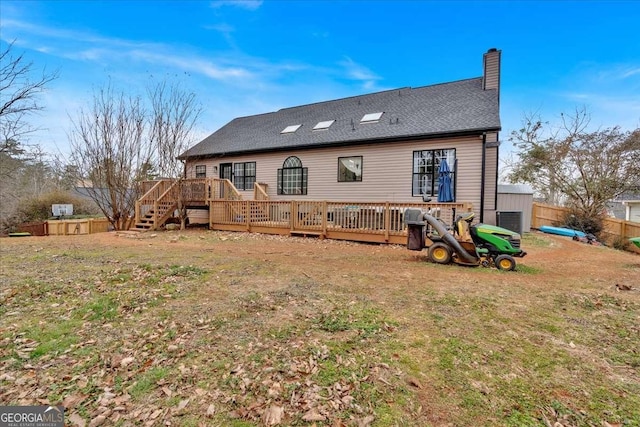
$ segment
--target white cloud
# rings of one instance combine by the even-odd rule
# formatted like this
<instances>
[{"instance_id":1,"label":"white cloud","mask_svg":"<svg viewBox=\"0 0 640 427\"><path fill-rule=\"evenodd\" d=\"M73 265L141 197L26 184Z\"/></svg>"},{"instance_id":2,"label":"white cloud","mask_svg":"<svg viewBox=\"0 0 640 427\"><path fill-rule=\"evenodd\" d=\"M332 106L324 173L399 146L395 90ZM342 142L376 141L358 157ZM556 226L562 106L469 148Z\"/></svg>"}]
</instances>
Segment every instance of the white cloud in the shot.
<instances>
[{"instance_id":1,"label":"white cloud","mask_svg":"<svg viewBox=\"0 0 640 427\"><path fill-rule=\"evenodd\" d=\"M261 0L215 0L211 2L211 8L218 8L222 7L227 6L237 7L249 10L256 10L262 5L263 1Z\"/></svg>"},{"instance_id":2,"label":"white cloud","mask_svg":"<svg viewBox=\"0 0 640 427\"><path fill-rule=\"evenodd\" d=\"M235 28L232 26L226 23L219 23L221 24L211 25L207 25L202 28L204 28L208 30L211 30L216 31L225 35L228 35L234 32L235 32Z\"/></svg>"},{"instance_id":3,"label":"white cloud","mask_svg":"<svg viewBox=\"0 0 640 427\"><path fill-rule=\"evenodd\" d=\"M193 57L175 55L171 55L161 52L156 52L141 50L131 50L128 54L131 58L144 61L153 64L162 65L160 64L169 65L178 68L182 71L188 71L204 75L215 80L224 80L231 79L248 78L252 77L252 73L245 68L239 67L223 67L216 65L212 62L197 57Z\"/></svg>"},{"instance_id":4,"label":"white cloud","mask_svg":"<svg viewBox=\"0 0 640 427\"><path fill-rule=\"evenodd\" d=\"M382 78L366 67L353 61L350 57L345 56L343 60L338 63L342 66L348 79L354 80L362 82L362 87L368 91L375 90L377 81Z\"/></svg>"},{"instance_id":5,"label":"white cloud","mask_svg":"<svg viewBox=\"0 0 640 427\"><path fill-rule=\"evenodd\" d=\"M130 64L132 60L141 62L156 66L169 66L179 68L179 71L197 73L216 80L226 80L252 77L252 73L247 69L241 66L232 64L228 66L216 65L215 60L205 59L196 55L172 54L173 47L164 44L133 41L116 38L110 38L84 32L71 30L59 30L13 20L9 22L8 28L18 29L27 33L31 37L38 36L39 40L31 43L33 48L41 52L67 59L92 62L100 64L108 63L112 65L120 61L124 61Z\"/></svg>"},{"instance_id":6,"label":"white cloud","mask_svg":"<svg viewBox=\"0 0 640 427\"><path fill-rule=\"evenodd\" d=\"M622 73L621 78L625 79L630 77L636 75L640 74L640 67L636 67L638 68L632 68L627 70Z\"/></svg>"}]
</instances>

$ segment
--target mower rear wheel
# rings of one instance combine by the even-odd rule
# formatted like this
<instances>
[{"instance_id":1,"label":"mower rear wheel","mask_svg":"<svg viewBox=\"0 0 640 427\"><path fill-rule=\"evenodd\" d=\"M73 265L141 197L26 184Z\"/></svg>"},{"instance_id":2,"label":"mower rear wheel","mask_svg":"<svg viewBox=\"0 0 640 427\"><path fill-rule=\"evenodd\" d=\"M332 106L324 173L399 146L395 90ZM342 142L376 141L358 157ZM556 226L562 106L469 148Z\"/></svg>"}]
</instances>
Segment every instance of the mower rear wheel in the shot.
<instances>
[{"instance_id":1,"label":"mower rear wheel","mask_svg":"<svg viewBox=\"0 0 640 427\"><path fill-rule=\"evenodd\" d=\"M515 270L516 266L516 262L514 258L509 255L503 254L496 257L494 261L495 265L499 270L510 271Z\"/></svg>"},{"instance_id":2,"label":"mower rear wheel","mask_svg":"<svg viewBox=\"0 0 640 427\"><path fill-rule=\"evenodd\" d=\"M452 256L452 252L451 248L447 245L441 242L437 242L430 246L428 252L429 259L435 263L442 264L447 264L451 262Z\"/></svg>"}]
</instances>

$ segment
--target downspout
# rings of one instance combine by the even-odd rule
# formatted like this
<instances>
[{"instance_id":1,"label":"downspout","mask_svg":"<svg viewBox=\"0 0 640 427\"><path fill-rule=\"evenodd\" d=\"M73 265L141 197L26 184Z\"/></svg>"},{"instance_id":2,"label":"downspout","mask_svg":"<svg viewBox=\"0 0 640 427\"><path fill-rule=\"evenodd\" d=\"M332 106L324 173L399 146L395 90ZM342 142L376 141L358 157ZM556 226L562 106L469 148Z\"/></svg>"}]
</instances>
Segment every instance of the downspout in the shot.
<instances>
[{"instance_id":1,"label":"downspout","mask_svg":"<svg viewBox=\"0 0 640 427\"><path fill-rule=\"evenodd\" d=\"M485 172L486 166L486 132L483 132L482 137L482 151L481 174L481 178L480 201L480 211L479 220L481 224L484 218L485 196L485 178L486 170Z\"/></svg>"},{"instance_id":2,"label":"downspout","mask_svg":"<svg viewBox=\"0 0 640 427\"><path fill-rule=\"evenodd\" d=\"M498 194L499 172L499 166L500 164L499 159L500 151L499 153L500 142L499 133L497 133L496 136L497 141L496 152L496 163L495 176L494 199L494 203L493 210L497 212L498 206Z\"/></svg>"}]
</instances>

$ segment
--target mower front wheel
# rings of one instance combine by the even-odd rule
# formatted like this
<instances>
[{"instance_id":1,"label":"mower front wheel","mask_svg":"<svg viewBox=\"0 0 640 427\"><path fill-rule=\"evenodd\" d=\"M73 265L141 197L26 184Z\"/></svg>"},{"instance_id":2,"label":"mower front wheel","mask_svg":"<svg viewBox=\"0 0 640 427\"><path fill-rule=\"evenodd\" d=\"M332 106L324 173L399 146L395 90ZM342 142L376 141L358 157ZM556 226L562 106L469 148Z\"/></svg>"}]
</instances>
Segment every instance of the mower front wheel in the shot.
<instances>
[{"instance_id":1,"label":"mower front wheel","mask_svg":"<svg viewBox=\"0 0 640 427\"><path fill-rule=\"evenodd\" d=\"M452 251L450 247L444 243L438 242L429 247L428 254L430 260L435 263L442 264L447 264L451 262L452 256Z\"/></svg>"},{"instance_id":2,"label":"mower front wheel","mask_svg":"<svg viewBox=\"0 0 640 427\"><path fill-rule=\"evenodd\" d=\"M494 262L496 266L499 270L510 271L515 270L516 266L516 262L514 258L509 255L502 254L495 258Z\"/></svg>"}]
</instances>

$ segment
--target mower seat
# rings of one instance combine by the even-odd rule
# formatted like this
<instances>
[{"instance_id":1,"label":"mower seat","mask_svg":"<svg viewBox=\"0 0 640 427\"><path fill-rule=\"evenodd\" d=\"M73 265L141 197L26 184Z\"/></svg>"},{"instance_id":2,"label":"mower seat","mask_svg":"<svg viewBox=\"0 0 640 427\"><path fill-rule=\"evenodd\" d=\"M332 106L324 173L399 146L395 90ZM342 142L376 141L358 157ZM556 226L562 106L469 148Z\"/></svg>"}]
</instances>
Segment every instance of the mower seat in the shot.
<instances>
[{"instance_id":1,"label":"mower seat","mask_svg":"<svg viewBox=\"0 0 640 427\"><path fill-rule=\"evenodd\" d=\"M469 212L459 215L457 219L460 220L466 221L467 223L471 223L473 220L475 216L475 213L473 212Z\"/></svg>"}]
</instances>

